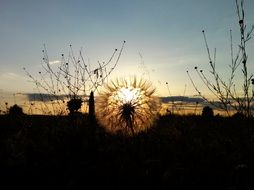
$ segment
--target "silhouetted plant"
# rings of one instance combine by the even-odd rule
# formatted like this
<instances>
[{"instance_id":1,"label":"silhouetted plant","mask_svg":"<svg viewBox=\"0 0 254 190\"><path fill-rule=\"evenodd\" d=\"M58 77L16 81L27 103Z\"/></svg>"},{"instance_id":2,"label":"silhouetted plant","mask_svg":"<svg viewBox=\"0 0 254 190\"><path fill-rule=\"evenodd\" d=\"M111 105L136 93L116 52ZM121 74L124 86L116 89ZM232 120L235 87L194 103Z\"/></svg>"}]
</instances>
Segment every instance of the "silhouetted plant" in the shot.
<instances>
[{"instance_id":1,"label":"silhouetted plant","mask_svg":"<svg viewBox=\"0 0 254 190\"><path fill-rule=\"evenodd\" d=\"M232 117L238 119L244 119L245 117L245 115L243 113L239 112L238 112L234 114L233 113Z\"/></svg>"},{"instance_id":2,"label":"silhouetted plant","mask_svg":"<svg viewBox=\"0 0 254 190\"><path fill-rule=\"evenodd\" d=\"M92 122L95 118L95 104L94 97L94 93L92 90L89 97L89 118Z\"/></svg>"},{"instance_id":3,"label":"silhouetted plant","mask_svg":"<svg viewBox=\"0 0 254 190\"><path fill-rule=\"evenodd\" d=\"M118 63L122 53L124 47L125 41L124 41L119 52L116 48L109 60L105 62L105 61L102 62L98 61L98 65L94 68L91 68L90 64L86 62L81 49L76 57L70 44L70 51L67 57L63 54L61 56L61 61L58 61L59 65L57 68L53 67L52 61L49 60L48 54L45 45L44 46L43 54L42 71L38 71L38 78L29 73L26 68L23 68L27 75L32 81L36 86L40 94L43 91L49 95L50 99L49 100L42 96L42 101L51 101L52 103L53 111L57 110L54 106L58 105L61 109L62 101L66 100L76 99L78 96L81 100L83 98L87 100L88 94L92 91L94 92L107 81L107 79L112 72L116 67Z\"/></svg>"},{"instance_id":4,"label":"silhouetted plant","mask_svg":"<svg viewBox=\"0 0 254 190\"><path fill-rule=\"evenodd\" d=\"M7 111L9 109L8 104L8 102L5 102L5 110Z\"/></svg>"},{"instance_id":5,"label":"silhouetted plant","mask_svg":"<svg viewBox=\"0 0 254 190\"><path fill-rule=\"evenodd\" d=\"M184 110L184 100L183 100L185 96L186 90L186 86L187 88L186 83L184 87L183 95L179 96L181 97L180 100L175 101L175 98L171 93L168 82L166 82L167 92L168 90L169 99L172 101L167 102L171 104L171 109L170 107L166 109L166 112L170 114L175 114L176 112L180 113L178 112L185 113L183 112Z\"/></svg>"},{"instance_id":6,"label":"silhouetted plant","mask_svg":"<svg viewBox=\"0 0 254 190\"><path fill-rule=\"evenodd\" d=\"M202 111L202 116L208 118L210 118L214 116L214 112L212 108L208 106L205 106Z\"/></svg>"},{"instance_id":7,"label":"silhouetted plant","mask_svg":"<svg viewBox=\"0 0 254 190\"><path fill-rule=\"evenodd\" d=\"M167 112L171 114L174 114L174 109L176 106L174 102L174 99L171 94L169 87L168 82L166 82L166 86L168 91L168 95L172 97L171 106L171 111L168 107L167 110Z\"/></svg>"},{"instance_id":8,"label":"silhouetted plant","mask_svg":"<svg viewBox=\"0 0 254 190\"><path fill-rule=\"evenodd\" d=\"M74 98L70 99L67 103L67 106L70 113L71 114L78 112L79 108L80 109L82 105L82 100L79 98Z\"/></svg>"},{"instance_id":9,"label":"silhouetted plant","mask_svg":"<svg viewBox=\"0 0 254 190\"><path fill-rule=\"evenodd\" d=\"M138 133L147 129L151 126L156 116L158 111L159 105L158 99L154 96L155 90L151 83L146 80L142 79L138 80L135 76L134 78L129 80L123 79L117 79L105 85L103 90L98 98L97 104L97 111L96 113L101 124L109 131L115 133L118 131L122 131L125 135Z\"/></svg>"},{"instance_id":10,"label":"silhouetted plant","mask_svg":"<svg viewBox=\"0 0 254 190\"><path fill-rule=\"evenodd\" d=\"M203 70L198 70L197 65L194 69L201 80L207 88L219 101L219 103L210 100L204 95L200 91L190 75L190 74L187 70L187 73L193 86L198 93L198 95L211 104L217 107L226 111L229 116L232 109L237 112L242 113L246 116L249 117L253 116L254 96L254 89L251 89L252 80L253 74L249 74L247 65L248 55L247 57L246 46L247 42L251 39L251 35L254 29L254 25L253 24L248 32L246 30L244 7L244 2L245 1L241 0L240 6L238 0L236 0L237 15L238 15L240 31L240 43L238 46L239 48L237 53L235 56L233 49L232 31L230 29L230 40L231 54L230 75L227 82L222 77L218 72L216 66L216 48L212 59L210 51L207 41L206 35L204 30L202 31L205 43L206 48L208 55L209 65L211 69L210 72L214 80L212 80L207 76ZM236 74L239 69L241 69L243 78L241 89L242 88L241 93L237 92L236 88L235 77Z\"/></svg>"},{"instance_id":11,"label":"silhouetted plant","mask_svg":"<svg viewBox=\"0 0 254 190\"><path fill-rule=\"evenodd\" d=\"M16 104L12 106L11 106L8 111L8 114L11 115L20 115L24 114L23 111L23 109L19 106Z\"/></svg>"}]
</instances>

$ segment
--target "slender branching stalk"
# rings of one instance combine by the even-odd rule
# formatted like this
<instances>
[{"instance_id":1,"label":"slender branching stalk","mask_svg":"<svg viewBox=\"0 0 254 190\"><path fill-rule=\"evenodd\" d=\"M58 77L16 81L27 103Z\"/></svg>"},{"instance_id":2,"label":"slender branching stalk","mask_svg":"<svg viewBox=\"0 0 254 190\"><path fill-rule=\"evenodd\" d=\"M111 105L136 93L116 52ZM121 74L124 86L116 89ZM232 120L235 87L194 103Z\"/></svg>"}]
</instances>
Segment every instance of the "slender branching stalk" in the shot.
<instances>
[{"instance_id":1,"label":"slender branching stalk","mask_svg":"<svg viewBox=\"0 0 254 190\"><path fill-rule=\"evenodd\" d=\"M102 62L98 61L97 65L94 69L90 65L86 60L83 53L82 49L79 51L78 56L75 55L71 44L69 48L69 53L67 57L62 53L60 63L56 66L50 61L47 50L45 45L42 51L43 55L42 64L41 63L42 70L38 72L39 76L38 77L34 76L25 68L23 68L26 74L36 86L40 95L42 92L49 95L52 108L51 109L55 113L57 109L56 107L61 107L62 103L74 99L81 99L88 103L88 98L91 91L96 92L100 86L104 84L109 76L116 67L122 54L123 48L124 50L125 41L124 41L119 51L116 48L113 53L107 61ZM50 100L44 98L46 97L41 95L41 99L43 102L47 102ZM45 107L49 110L47 105L45 103Z\"/></svg>"},{"instance_id":2,"label":"slender branching stalk","mask_svg":"<svg viewBox=\"0 0 254 190\"><path fill-rule=\"evenodd\" d=\"M231 64L229 65L230 73L228 80L223 79L222 76L218 72L216 66L216 49L215 49L213 57L211 56L210 49L208 44L206 35L204 30L202 31L203 35L209 63L210 68L210 72L212 79L202 70L198 70L198 66L194 68L196 72L200 79L207 88L218 101L212 101L202 94L195 82L187 70L187 74L194 88L202 98L206 101L210 103L218 108L223 109L229 116L232 110L243 114L247 117L252 117L254 113L253 107L254 105L254 99L253 86L251 90L251 85L253 85L253 73L249 73L247 62L248 61L247 48L247 42L251 39L251 35L254 29L254 25L252 25L248 32L245 22L244 0L240 2L236 0L236 10L239 22L240 36L240 41L236 55L233 50L233 38L231 29L230 31L230 46ZM240 68L242 72L242 87L240 88L241 92L236 89L236 73Z\"/></svg>"}]
</instances>

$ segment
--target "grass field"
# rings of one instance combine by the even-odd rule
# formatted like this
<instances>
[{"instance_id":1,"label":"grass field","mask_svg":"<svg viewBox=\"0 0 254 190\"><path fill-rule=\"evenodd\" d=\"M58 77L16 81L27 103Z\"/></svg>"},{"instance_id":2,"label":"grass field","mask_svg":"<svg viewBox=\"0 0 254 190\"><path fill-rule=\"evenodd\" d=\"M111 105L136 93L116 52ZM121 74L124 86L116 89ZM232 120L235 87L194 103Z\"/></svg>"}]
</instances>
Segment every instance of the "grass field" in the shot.
<instances>
[{"instance_id":1,"label":"grass field","mask_svg":"<svg viewBox=\"0 0 254 190\"><path fill-rule=\"evenodd\" d=\"M1 186L31 189L94 189L100 187L104 188L127 189L139 188L148 189L254 189L254 122L253 118L248 119L229 117L221 117L207 118L191 115L187 116L173 115L160 116L152 128L133 137L127 137L120 134L116 135L109 134L95 122L89 122L87 116L56 116L26 115L13 117L8 115L0 115L0 174Z\"/></svg>"}]
</instances>

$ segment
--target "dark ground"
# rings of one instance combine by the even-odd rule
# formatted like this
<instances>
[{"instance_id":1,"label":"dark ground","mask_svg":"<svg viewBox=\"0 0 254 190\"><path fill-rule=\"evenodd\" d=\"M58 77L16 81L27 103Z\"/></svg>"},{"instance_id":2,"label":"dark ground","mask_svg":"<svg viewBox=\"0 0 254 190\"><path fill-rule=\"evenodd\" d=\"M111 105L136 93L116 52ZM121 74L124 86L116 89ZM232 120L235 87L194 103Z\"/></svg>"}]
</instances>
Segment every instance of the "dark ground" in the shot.
<instances>
[{"instance_id":1,"label":"dark ground","mask_svg":"<svg viewBox=\"0 0 254 190\"><path fill-rule=\"evenodd\" d=\"M152 129L134 137L124 137L120 135L111 135L107 133L98 125L87 121L86 116L79 118L71 118L67 116L16 116L0 115L0 189L18 188L23 189L96 189L100 187L114 189L132 189L136 188L149 189L220 189L235 190L254 189L254 119L212 117L204 118L200 116L179 116L173 115L160 117Z\"/></svg>"}]
</instances>

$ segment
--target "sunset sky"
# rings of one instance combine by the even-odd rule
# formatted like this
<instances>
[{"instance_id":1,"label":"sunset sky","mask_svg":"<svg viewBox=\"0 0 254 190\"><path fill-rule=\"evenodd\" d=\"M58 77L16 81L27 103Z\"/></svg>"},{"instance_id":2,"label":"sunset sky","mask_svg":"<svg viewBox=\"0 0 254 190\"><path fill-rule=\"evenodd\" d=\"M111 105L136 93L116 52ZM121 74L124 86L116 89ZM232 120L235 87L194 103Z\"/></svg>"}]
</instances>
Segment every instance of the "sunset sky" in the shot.
<instances>
[{"instance_id":1,"label":"sunset sky","mask_svg":"<svg viewBox=\"0 0 254 190\"><path fill-rule=\"evenodd\" d=\"M145 69L141 65L142 60L148 72L145 77L150 78L158 89L158 95L167 96L168 92L165 84L167 81L172 95L182 95L186 84L186 95L192 96L196 94L192 87L185 70L193 72L195 66L208 70L208 62L207 55L201 30L206 30L207 39L211 49L217 48L217 58L218 70L226 76L226 72L230 63L230 49L229 30L232 28L235 48L239 40L239 34L238 21L236 13L235 0L60 0L0 0L0 92L8 91L17 92L34 92L34 84L30 83L22 68L26 67L31 73L36 73L41 70L41 66L43 43L47 48L50 61L60 61L62 53L68 54L70 43L76 53L82 47L92 66L98 62L108 60L115 48L120 48L123 41L127 41L119 63L110 78L136 75L141 76ZM254 22L254 0L245 0L246 21L249 28ZM249 54L248 62L250 74L254 72L254 39L248 43L247 49Z\"/></svg>"}]
</instances>

